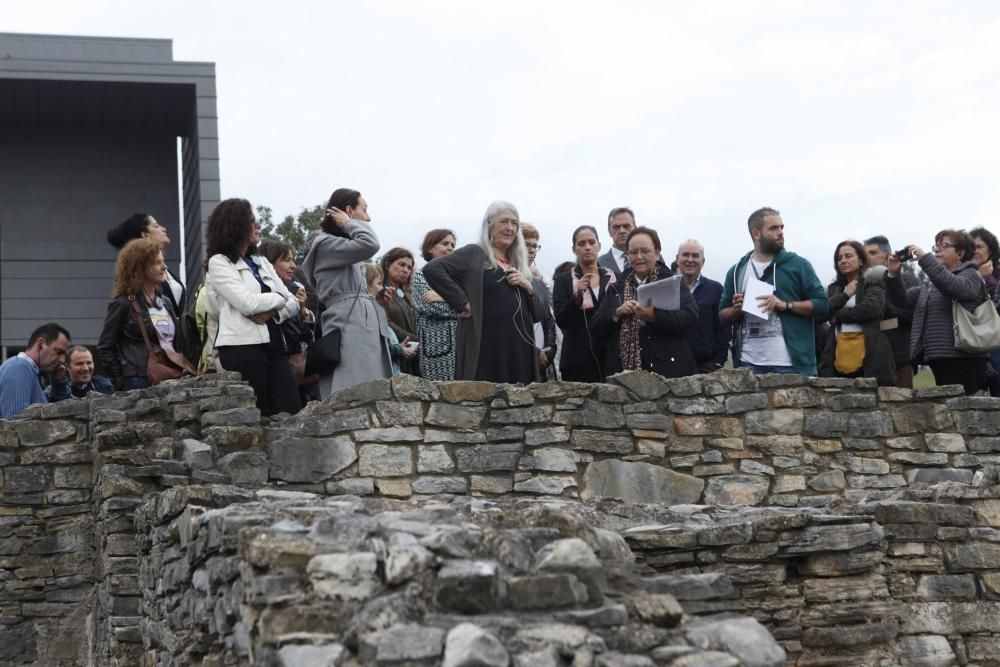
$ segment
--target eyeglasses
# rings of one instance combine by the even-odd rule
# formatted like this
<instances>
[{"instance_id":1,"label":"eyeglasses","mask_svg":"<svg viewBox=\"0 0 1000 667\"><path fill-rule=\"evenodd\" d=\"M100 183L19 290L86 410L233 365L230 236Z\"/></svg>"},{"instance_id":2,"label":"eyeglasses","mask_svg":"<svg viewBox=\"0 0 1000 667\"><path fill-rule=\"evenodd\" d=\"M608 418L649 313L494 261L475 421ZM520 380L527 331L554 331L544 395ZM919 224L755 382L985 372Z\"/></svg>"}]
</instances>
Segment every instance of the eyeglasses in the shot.
<instances>
[{"instance_id":1,"label":"eyeglasses","mask_svg":"<svg viewBox=\"0 0 1000 667\"><path fill-rule=\"evenodd\" d=\"M630 257L635 257L642 256L646 257L654 255L656 253L655 249L649 248L645 248L641 249L633 250L628 250L626 254Z\"/></svg>"},{"instance_id":2,"label":"eyeglasses","mask_svg":"<svg viewBox=\"0 0 1000 667\"><path fill-rule=\"evenodd\" d=\"M538 251L542 248L541 244L539 243L526 243L526 248L531 250Z\"/></svg>"},{"instance_id":3,"label":"eyeglasses","mask_svg":"<svg viewBox=\"0 0 1000 667\"><path fill-rule=\"evenodd\" d=\"M956 248L955 244L945 242L941 242L943 243L935 244L932 248L932 252L939 252L951 248Z\"/></svg>"}]
</instances>

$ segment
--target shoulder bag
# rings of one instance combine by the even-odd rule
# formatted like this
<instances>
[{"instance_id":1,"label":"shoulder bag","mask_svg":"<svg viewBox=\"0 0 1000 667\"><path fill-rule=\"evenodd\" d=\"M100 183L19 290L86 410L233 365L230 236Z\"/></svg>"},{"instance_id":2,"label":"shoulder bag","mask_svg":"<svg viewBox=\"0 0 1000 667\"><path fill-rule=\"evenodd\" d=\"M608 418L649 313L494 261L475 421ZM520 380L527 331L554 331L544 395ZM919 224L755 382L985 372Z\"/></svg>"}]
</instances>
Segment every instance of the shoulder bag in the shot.
<instances>
[{"instance_id":1,"label":"shoulder bag","mask_svg":"<svg viewBox=\"0 0 1000 667\"><path fill-rule=\"evenodd\" d=\"M150 341L144 323L140 306L133 295L128 298L132 304L138 326L144 341L147 354L146 375L150 386L155 386L166 380L178 379L186 375L195 376L197 372L188 360L181 354L174 351L165 350L159 346L153 346Z\"/></svg>"},{"instance_id":2,"label":"shoulder bag","mask_svg":"<svg viewBox=\"0 0 1000 667\"><path fill-rule=\"evenodd\" d=\"M957 301L953 301L953 319L955 347L960 351L970 353L979 353L1000 349L1000 316L995 305L988 297L971 312Z\"/></svg>"}]
</instances>

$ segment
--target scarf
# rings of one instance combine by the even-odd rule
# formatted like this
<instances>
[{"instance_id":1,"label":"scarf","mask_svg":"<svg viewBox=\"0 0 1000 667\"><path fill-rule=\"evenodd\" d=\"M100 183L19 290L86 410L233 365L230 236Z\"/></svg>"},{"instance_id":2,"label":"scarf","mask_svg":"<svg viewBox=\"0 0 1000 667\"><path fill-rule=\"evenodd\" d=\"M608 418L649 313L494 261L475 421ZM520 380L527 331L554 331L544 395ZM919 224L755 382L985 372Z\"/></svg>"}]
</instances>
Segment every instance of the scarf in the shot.
<instances>
[{"instance_id":1,"label":"scarf","mask_svg":"<svg viewBox=\"0 0 1000 667\"><path fill-rule=\"evenodd\" d=\"M592 290L589 289L584 292L580 306L581 310L585 311L594 309L595 305L592 294ZM607 268L598 266L598 283L597 290L600 291L600 278L602 272L609 276L607 286L617 283L614 273ZM571 272L572 282L572 289L574 294L579 292L582 279L582 269L581 276L577 277L575 270Z\"/></svg>"},{"instance_id":2,"label":"scarf","mask_svg":"<svg viewBox=\"0 0 1000 667\"><path fill-rule=\"evenodd\" d=\"M619 336L619 351L623 370L639 370L641 366L641 349L639 337L641 322L637 317L631 316L621 320ZM634 273L630 273L624 283L622 303L632 300L638 301L638 282ZM656 264L645 281L647 283L656 282L660 265Z\"/></svg>"}]
</instances>

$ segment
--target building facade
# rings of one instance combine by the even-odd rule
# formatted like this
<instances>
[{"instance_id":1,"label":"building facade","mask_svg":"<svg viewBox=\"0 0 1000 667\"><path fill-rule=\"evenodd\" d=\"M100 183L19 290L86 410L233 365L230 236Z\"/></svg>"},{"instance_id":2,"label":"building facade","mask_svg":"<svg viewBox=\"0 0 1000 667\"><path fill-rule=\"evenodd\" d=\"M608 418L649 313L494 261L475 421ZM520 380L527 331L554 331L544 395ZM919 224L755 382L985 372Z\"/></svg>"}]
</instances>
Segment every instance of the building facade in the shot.
<instances>
[{"instance_id":1,"label":"building facade","mask_svg":"<svg viewBox=\"0 0 1000 667\"><path fill-rule=\"evenodd\" d=\"M183 262L185 284L195 286L203 279L205 225L209 211L220 199L215 63L173 61L171 40L60 36L0 33L0 345L6 355L24 346L31 331L45 321L58 321L69 329L76 344L96 344L113 284L115 251L106 241L107 231L133 213L148 212L167 228L172 241L165 253L168 264L178 274Z\"/></svg>"}]
</instances>

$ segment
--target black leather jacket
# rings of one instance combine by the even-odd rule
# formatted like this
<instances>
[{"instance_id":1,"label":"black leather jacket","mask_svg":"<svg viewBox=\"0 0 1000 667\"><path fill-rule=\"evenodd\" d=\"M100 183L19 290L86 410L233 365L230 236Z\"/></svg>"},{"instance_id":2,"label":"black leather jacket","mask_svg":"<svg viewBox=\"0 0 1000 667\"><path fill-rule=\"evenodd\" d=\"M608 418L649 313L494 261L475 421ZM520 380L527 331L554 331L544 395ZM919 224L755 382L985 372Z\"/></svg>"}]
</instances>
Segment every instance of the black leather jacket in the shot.
<instances>
[{"instance_id":1,"label":"black leather jacket","mask_svg":"<svg viewBox=\"0 0 1000 667\"><path fill-rule=\"evenodd\" d=\"M147 354L145 344L137 322L137 315L134 310L129 296L122 295L109 302L102 332L97 347L97 357L107 376L117 389L121 389L126 378L139 377L146 377ZM151 345L158 346L159 341L156 330L149 316L144 297L140 295L136 297ZM164 307L174 320L175 330L174 349L179 350L185 349L181 339L182 335L171 300L163 298Z\"/></svg>"}]
</instances>

